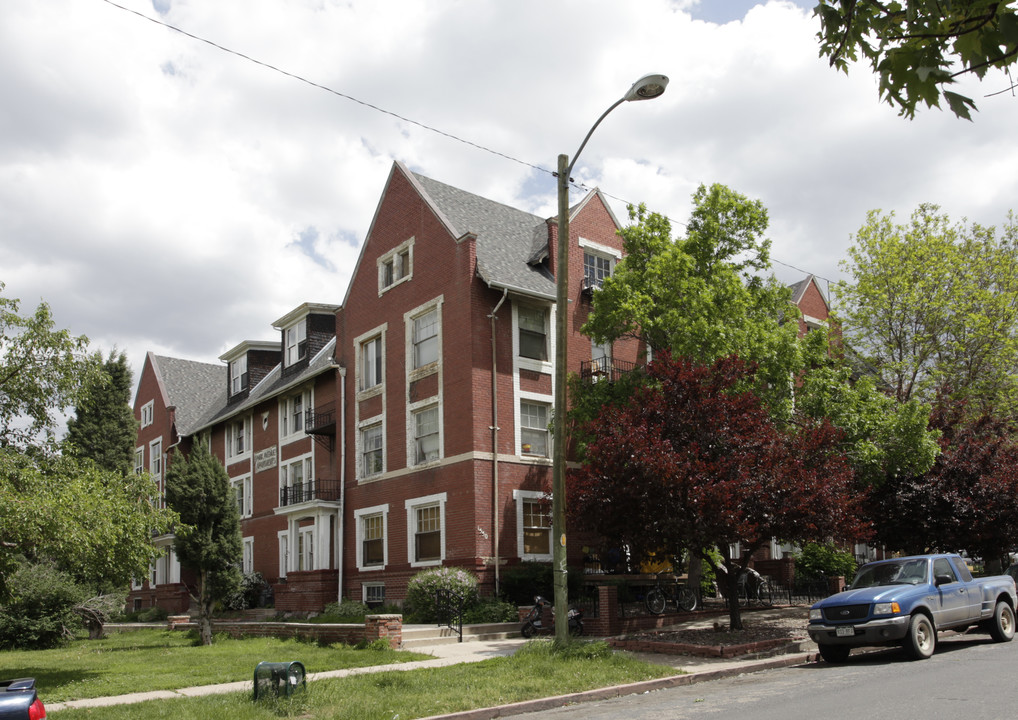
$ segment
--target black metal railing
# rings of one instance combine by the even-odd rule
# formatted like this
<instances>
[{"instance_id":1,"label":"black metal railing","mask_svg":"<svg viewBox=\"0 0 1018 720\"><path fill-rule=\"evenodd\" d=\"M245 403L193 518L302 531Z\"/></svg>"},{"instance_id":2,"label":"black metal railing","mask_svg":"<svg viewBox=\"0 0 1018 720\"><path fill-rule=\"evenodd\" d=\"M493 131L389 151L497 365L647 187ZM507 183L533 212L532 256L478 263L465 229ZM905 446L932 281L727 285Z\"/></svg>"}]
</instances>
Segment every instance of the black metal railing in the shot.
<instances>
[{"instance_id":1,"label":"black metal railing","mask_svg":"<svg viewBox=\"0 0 1018 720\"><path fill-rule=\"evenodd\" d=\"M601 357L587 361L580 361L580 376L581 380L596 382L601 380L612 382L619 380L622 376L632 372L641 366L634 362L616 360L609 357Z\"/></svg>"},{"instance_id":2,"label":"black metal railing","mask_svg":"<svg viewBox=\"0 0 1018 720\"><path fill-rule=\"evenodd\" d=\"M458 641L463 642L463 614L465 599L462 595L446 588L438 588L435 595L436 603L436 612L438 619L438 625L445 625L458 634Z\"/></svg>"},{"instance_id":3,"label":"black metal railing","mask_svg":"<svg viewBox=\"0 0 1018 720\"><path fill-rule=\"evenodd\" d=\"M340 499L340 486L339 481L330 479L318 479L308 482L295 484L280 489L280 507L316 500L333 501Z\"/></svg>"},{"instance_id":4,"label":"black metal railing","mask_svg":"<svg viewBox=\"0 0 1018 720\"><path fill-rule=\"evenodd\" d=\"M336 427L336 416L334 403L328 403L316 408L310 408L305 411L305 433L310 435L313 434L328 434L334 432Z\"/></svg>"}]
</instances>

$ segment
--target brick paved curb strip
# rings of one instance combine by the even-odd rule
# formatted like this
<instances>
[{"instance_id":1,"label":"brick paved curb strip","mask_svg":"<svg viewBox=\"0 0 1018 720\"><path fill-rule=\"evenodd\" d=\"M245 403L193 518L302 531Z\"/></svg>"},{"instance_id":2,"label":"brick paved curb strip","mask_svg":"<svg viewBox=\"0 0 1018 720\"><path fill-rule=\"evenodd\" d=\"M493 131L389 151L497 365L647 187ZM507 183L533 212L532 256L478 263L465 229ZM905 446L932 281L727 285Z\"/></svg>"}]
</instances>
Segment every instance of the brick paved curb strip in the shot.
<instances>
[{"instance_id":1,"label":"brick paved curb strip","mask_svg":"<svg viewBox=\"0 0 1018 720\"><path fill-rule=\"evenodd\" d=\"M566 706L621 697L688 685L771 669L786 667L816 660L813 652L783 656L767 661L721 669L673 676L619 686L614 686L547 698L543 698L505 705L432 716L421 720L488 720L548 710Z\"/></svg>"}]
</instances>

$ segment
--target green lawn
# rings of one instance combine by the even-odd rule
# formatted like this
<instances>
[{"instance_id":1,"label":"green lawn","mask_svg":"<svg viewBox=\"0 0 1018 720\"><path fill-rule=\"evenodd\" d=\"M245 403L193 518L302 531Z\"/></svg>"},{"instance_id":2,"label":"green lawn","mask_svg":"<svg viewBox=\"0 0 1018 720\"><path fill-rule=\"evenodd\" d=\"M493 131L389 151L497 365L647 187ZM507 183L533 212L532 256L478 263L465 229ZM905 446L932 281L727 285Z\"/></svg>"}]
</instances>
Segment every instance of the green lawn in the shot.
<instances>
[{"instance_id":1,"label":"green lawn","mask_svg":"<svg viewBox=\"0 0 1018 720\"><path fill-rule=\"evenodd\" d=\"M533 641L512 656L448 667L402 671L387 671L339 679L319 680L308 684L306 692L297 692L292 698L253 702L250 692L200 698L184 698L94 709L67 709L51 715L60 720L87 718L114 720L164 719L169 720L267 720L280 717L373 720L411 719L651 679L677 673L673 668L646 664L623 654L613 654L604 643L576 644L566 653L554 653L551 641Z\"/></svg>"},{"instance_id":2,"label":"green lawn","mask_svg":"<svg viewBox=\"0 0 1018 720\"><path fill-rule=\"evenodd\" d=\"M414 653L372 649L357 650L346 646L321 647L313 643L269 638L233 639L218 637L212 646L197 646L191 633L152 629L111 634L103 640L77 640L68 646L53 650L0 652L0 678L35 677L40 696L47 703L155 690L163 690L252 679L254 668L261 661L301 661L309 672L405 662L430 657Z\"/></svg>"}]
</instances>

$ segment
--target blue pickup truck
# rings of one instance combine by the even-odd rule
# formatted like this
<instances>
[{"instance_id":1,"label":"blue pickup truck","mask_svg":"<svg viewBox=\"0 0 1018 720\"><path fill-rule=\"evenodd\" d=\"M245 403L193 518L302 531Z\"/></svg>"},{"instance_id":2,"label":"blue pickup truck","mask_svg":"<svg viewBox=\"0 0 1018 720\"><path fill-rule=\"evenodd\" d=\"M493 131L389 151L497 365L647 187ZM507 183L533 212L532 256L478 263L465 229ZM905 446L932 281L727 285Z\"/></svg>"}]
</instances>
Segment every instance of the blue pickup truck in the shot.
<instances>
[{"instance_id":1,"label":"blue pickup truck","mask_svg":"<svg viewBox=\"0 0 1018 720\"><path fill-rule=\"evenodd\" d=\"M46 711L44 705L37 695L34 678L20 678L20 679L0 681L0 720L46 720Z\"/></svg>"},{"instance_id":2,"label":"blue pickup truck","mask_svg":"<svg viewBox=\"0 0 1018 720\"><path fill-rule=\"evenodd\" d=\"M976 625L998 642L1009 642L1015 634L1016 589L1014 580L1008 575L974 578L961 556L944 554L903 557L870 563L860 568L850 588L814 604L810 609L808 632L826 662L844 662L853 647L901 644L912 659L924 659L933 655L939 630L961 630Z\"/></svg>"}]
</instances>

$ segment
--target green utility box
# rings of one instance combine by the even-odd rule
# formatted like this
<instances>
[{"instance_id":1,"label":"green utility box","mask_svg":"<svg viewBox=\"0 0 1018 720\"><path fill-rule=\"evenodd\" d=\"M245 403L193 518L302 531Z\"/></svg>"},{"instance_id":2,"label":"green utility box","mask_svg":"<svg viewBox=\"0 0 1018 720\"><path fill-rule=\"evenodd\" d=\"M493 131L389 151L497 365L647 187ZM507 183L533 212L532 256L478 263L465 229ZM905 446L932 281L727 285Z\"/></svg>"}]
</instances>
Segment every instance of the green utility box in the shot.
<instances>
[{"instance_id":1,"label":"green utility box","mask_svg":"<svg viewBox=\"0 0 1018 720\"><path fill-rule=\"evenodd\" d=\"M264 695L283 696L291 696L298 687L306 690L306 672L303 663L296 661L288 662L259 662L254 671L254 700Z\"/></svg>"}]
</instances>

